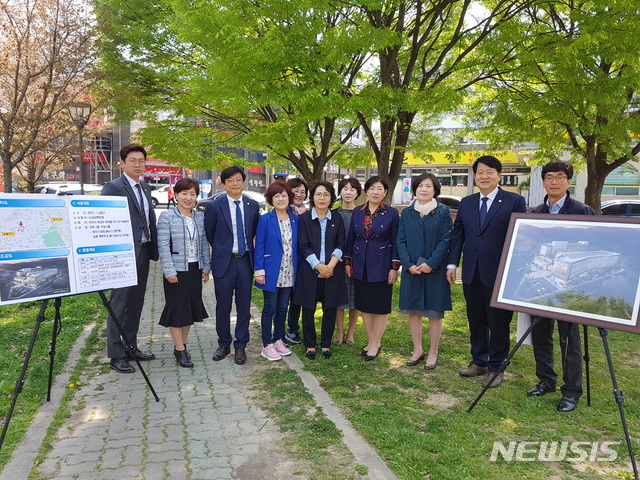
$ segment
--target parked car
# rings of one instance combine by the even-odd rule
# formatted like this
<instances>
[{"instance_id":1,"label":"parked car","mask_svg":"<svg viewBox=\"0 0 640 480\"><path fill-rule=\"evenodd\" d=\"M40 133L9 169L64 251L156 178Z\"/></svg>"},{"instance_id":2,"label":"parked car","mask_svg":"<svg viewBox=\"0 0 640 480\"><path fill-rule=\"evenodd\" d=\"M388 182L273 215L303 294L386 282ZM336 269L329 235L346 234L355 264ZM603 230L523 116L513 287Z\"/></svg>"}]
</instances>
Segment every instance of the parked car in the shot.
<instances>
[{"instance_id":1,"label":"parked car","mask_svg":"<svg viewBox=\"0 0 640 480\"><path fill-rule=\"evenodd\" d=\"M621 199L617 200L606 201L601 204L601 214L606 215L633 216L640 216L640 199Z\"/></svg>"},{"instance_id":2,"label":"parked car","mask_svg":"<svg viewBox=\"0 0 640 480\"><path fill-rule=\"evenodd\" d=\"M244 190L243 193L244 194L258 202L260 214L264 214L268 211L267 206L266 199L264 195L260 193L248 190ZM218 192L212 196L199 200L197 203L196 210L204 212L208 203L216 199L221 195L225 194L225 192Z\"/></svg>"},{"instance_id":3,"label":"parked car","mask_svg":"<svg viewBox=\"0 0 640 480\"><path fill-rule=\"evenodd\" d=\"M152 207L155 208L159 205L168 205L168 191L170 187L169 185L161 185L151 190L152 203Z\"/></svg>"},{"instance_id":4,"label":"parked car","mask_svg":"<svg viewBox=\"0 0 640 480\"><path fill-rule=\"evenodd\" d=\"M51 183L49 184L44 184L45 188L41 189L39 193L63 195L81 195L81 185L78 183ZM84 184L84 195L100 195L102 189L102 185L88 184Z\"/></svg>"},{"instance_id":5,"label":"parked car","mask_svg":"<svg viewBox=\"0 0 640 480\"><path fill-rule=\"evenodd\" d=\"M440 195L436 198L439 202L450 207L452 219L454 222L456 217L459 206L461 201L461 197L457 196L449 195Z\"/></svg>"}]
</instances>

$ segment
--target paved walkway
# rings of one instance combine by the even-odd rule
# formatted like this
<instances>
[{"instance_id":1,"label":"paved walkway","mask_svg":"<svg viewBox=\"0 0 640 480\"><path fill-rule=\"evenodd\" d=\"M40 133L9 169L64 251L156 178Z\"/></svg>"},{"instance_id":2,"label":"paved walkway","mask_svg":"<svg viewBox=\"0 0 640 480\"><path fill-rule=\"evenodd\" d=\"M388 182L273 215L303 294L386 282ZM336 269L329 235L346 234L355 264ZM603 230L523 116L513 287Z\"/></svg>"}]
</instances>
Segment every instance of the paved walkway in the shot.
<instances>
[{"instance_id":1,"label":"paved walkway","mask_svg":"<svg viewBox=\"0 0 640 480\"><path fill-rule=\"evenodd\" d=\"M307 478L300 475L299 460L290 459L283 446L277 425L264 411L252 404L250 395L252 366L264 361L260 356L260 342L256 329L252 333L252 340L247 348L248 362L243 366L234 365L232 356L218 363L211 360L216 337L212 318L194 327L189 338L189 349L195 369L178 368L173 355L173 345L166 329L156 325L164 304L159 263L153 261L139 338L139 346L144 351L153 351L158 359L142 364L161 401L156 402L140 373L126 375L113 372L82 378L71 408L72 415L59 430L43 462L35 468L33 463L68 381L68 375L60 374L52 394L52 402L43 404L25 439L0 475L0 480L25 480L33 467L41 479L71 480L116 479L207 479L211 480L269 478L281 480ZM343 433L345 446L353 453L356 464L367 465L369 474L360 478L392 480L395 476L377 454L354 430L313 376L303 369L303 364L294 354L286 358L288 366L296 371L325 414ZM67 373L76 363L91 328L87 328L74 348L66 368ZM204 302L211 316L215 311L212 281L205 285ZM260 313L254 309L254 320Z\"/></svg>"}]
</instances>

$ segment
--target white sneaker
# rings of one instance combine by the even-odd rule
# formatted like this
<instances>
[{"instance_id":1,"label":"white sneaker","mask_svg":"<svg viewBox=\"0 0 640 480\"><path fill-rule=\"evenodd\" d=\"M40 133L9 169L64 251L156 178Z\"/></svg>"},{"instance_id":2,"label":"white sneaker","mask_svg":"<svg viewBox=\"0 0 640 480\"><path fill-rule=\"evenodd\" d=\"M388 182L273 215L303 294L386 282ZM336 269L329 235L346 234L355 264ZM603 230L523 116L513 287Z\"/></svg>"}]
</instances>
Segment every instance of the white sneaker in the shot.
<instances>
[{"instance_id":1,"label":"white sneaker","mask_svg":"<svg viewBox=\"0 0 640 480\"><path fill-rule=\"evenodd\" d=\"M282 340L279 340L272 344L275 348L275 349L280 355L285 356L289 355L292 353L290 349L286 346Z\"/></svg>"},{"instance_id":2,"label":"white sneaker","mask_svg":"<svg viewBox=\"0 0 640 480\"><path fill-rule=\"evenodd\" d=\"M263 357L270 361L274 361L281 360L281 356L278 352L274 346L274 344L270 344L268 345L262 349L261 354Z\"/></svg>"}]
</instances>

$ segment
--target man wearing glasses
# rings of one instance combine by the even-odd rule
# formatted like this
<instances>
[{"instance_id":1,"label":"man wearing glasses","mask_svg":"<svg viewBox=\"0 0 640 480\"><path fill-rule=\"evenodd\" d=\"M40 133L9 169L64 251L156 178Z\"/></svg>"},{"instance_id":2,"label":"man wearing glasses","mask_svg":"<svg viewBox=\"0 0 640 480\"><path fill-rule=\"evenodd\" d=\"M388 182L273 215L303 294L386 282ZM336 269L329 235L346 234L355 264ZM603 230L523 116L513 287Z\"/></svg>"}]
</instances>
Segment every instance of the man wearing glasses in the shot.
<instances>
[{"instance_id":1,"label":"man wearing glasses","mask_svg":"<svg viewBox=\"0 0 640 480\"><path fill-rule=\"evenodd\" d=\"M120 322L126 337L131 343L136 359L145 361L155 359L155 354L139 351L137 343L137 337L148 277L150 260L158 260L156 225L156 217L151 205L150 186L140 179L144 175L147 152L141 145L130 144L123 147L120 152L122 175L104 185L100 195L119 196L127 197L132 228L137 274L137 285L112 290L110 302L115 315ZM110 368L120 373L132 373L136 370L129 362L135 360L125 349L125 345L111 315L107 315L107 346L110 359Z\"/></svg>"},{"instance_id":2,"label":"man wearing glasses","mask_svg":"<svg viewBox=\"0 0 640 480\"><path fill-rule=\"evenodd\" d=\"M575 409L582 392L582 355L579 325L571 322L557 320L561 348L564 384L560 389L563 396L557 406L557 410L561 412L569 412ZM592 208L570 197L568 189L571 185L573 173L573 167L566 162L556 161L546 164L542 169L543 186L547 194L543 202L531 212L535 213L552 214L595 215ZM532 341L536 366L536 374L540 382L526 393L530 396L541 396L556 390L557 375L554 370L554 349L553 332L555 319L542 317L532 332Z\"/></svg>"}]
</instances>

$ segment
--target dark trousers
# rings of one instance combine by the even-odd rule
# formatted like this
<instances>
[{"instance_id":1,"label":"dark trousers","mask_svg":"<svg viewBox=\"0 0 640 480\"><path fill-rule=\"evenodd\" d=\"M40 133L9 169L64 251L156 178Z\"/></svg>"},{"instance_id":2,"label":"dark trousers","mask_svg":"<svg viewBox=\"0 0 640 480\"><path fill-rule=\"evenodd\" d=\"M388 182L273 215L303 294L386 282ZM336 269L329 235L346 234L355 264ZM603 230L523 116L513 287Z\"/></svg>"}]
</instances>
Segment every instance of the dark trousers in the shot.
<instances>
[{"instance_id":1,"label":"dark trousers","mask_svg":"<svg viewBox=\"0 0 640 480\"><path fill-rule=\"evenodd\" d=\"M317 279L316 296L316 302L320 302L323 304L322 309L323 313L321 327L321 348L330 349L333 334L335 329L336 313L337 307L331 307L328 308L324 306L325 294L325 288L326 280L322 278ZM306 348L316 348L316 342L317 342L314 317L315 313L315 308L310 308L302 307L302 316L303 342Z\"/></svg>"},{"instance_id":2,"label":"dark trousers","mask_svg":"<svg viewBox=\"0 0 640 480\"><path fill-rule=\"evenodd\" d=\"M489 307L493 288L482 286L477 270L470 284L462 284L467 308L467 315L470 332L472 363L482 367L487 366L491 372L498 371L500 366L509 353L510 341L510 324L513 315L511 311Z\"/></svg>"},{"instance_id":3,"label":"dark trousers","mask_svg":"<svg viewBox=\"0 0 640 480\"><path fill-rule=\"evenodd\" d=\"M291 303L289 307L288 322L288 333L292 333L299 334L300 327L299 322L301 310L301 306Z\"/></svg>"},{"instance_id":4,"label":"dark trousers","mask_svg":"<svg viewBox=\"0 0 640 480\"><path fill-rule=\"evenodd\" d=\"M261 318L262 340L264 347L279 340L284 340L284 329L289 301L292 293L293 287L279 288L277 286L274 292L263 290L263 295L264 303Z\"/></svg>"},{"instance_id":5,"label":"dark trousers","mask_svg":"<svg viewBox=\"0 0 640 480\"><path fill-rule=\"evenodd\" d=\"M137 278L137 285L112 290L110 301L113 312L123 329L124 333L134 349L138 348L137 341L141 313L143 308L149 270L150 256L150 243L144 243L136 260ZM110 313L107 317L107 352L109 358L122 358L125 354L125 345Z\"/></svg>"},{"instance_id":6,"label":"dark trousers","mask_svg":"<svg viewBox=\"0 0 640 480\"><path fill-rule=\"evenodd\" d=\"M232 300L235 293L235 301L237 318L236 322L234 348L245 348L249 340L249 331L251 296L253 273L248 253L240 258L231 258L228 269L222 277L214 279L214 283L216 299L216 330L218 337L218 345L224 347L229 347L233 340L231 333L231 322L230 318L232 306Z\"/></svg>"},{"instance_id":7,"label":"dark trousers","mask_svg":"<svg viewBox=\"0 0 640 480\"><path fill-rule=\"evenodd\" d=\"M564 396L579 398L582 393L582 354L579 324L557 320L561 353L564 385L560 389ZM545 383L549 388L556 388L557 376L554 370L554 343L553 336L555 319L541 317L539 322L532 331L532 340L534 356L536 363L536 374L540 381Z\"/></svg>"}]
</instances>

